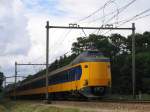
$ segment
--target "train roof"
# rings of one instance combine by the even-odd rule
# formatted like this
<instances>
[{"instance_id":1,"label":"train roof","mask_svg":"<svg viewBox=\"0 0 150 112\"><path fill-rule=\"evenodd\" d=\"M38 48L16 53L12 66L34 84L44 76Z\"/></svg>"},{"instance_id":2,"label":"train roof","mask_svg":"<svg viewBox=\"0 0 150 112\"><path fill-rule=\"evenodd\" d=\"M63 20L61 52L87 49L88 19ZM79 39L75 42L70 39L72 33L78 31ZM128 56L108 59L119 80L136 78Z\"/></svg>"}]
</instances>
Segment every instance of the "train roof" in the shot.
<instances>
[{"instance_id":1,"label":"train roof","mask_svg":"<svg viewBox=\"0 0 150 112\"><path fill-rule=\"evenodd\" d=\"M71 62L72 65L83 62L97 61L110 61L108 57L107 59L103 54L103 53L96 50L92 51L93 50L90 50L86 51L80 54L76 59Z\"/></svg>"}]
</instances>

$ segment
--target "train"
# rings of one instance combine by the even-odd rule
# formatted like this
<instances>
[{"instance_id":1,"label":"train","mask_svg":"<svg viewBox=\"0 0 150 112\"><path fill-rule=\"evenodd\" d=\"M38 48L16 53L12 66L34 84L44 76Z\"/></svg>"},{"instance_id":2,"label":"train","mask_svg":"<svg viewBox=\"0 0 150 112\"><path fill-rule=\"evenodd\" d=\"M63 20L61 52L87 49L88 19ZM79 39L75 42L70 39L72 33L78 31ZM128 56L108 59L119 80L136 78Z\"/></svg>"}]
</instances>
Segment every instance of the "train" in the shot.
<instances>
[{"instance_id":1,"label":"train","mask_svg":"<svg viewBox=\"0 0 150 112\"><path fill-rule=\"evenodd\" d=\"M45 97L45 93L48 92L49 99L62 98L64 99L69 98L97 98L105 96L108 90L110 90L111 86L111 74L110 59L104 56L102 52L89 50L90 51L85 51L83 52L79 55L69 64L63 67L57 69L48 73L48 89L46 86L46 80L45 74L35 76L29 80L25 80L17 83L15 87L15 91L14 92L14 87L13 85L9 85L7 86L5 91L6 91L7 96L12 97L23 98L27 98L31 99L33 98L44 99Z\"/></svg>"}]
</instances>

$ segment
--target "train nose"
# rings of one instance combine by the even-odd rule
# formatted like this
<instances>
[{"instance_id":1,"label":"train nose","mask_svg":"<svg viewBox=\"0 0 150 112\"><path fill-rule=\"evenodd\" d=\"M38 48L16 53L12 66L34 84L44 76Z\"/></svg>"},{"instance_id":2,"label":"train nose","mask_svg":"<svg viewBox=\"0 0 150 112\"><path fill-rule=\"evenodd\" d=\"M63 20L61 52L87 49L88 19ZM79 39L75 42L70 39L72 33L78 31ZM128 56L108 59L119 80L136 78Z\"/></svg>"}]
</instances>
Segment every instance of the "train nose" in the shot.
<instances>
[{"instance_id":1,"label":"train nose","mask_svg":"<svg viewBox=\"0 0 150 112\"><path fill-rule=\"evenodd\" d=\"M110 75L109 70L111 68L108 68L108 63L104 62L93 62L91 63L90 64L90 71L89 69L90 73L89 72L90 76L89 74L90 79L89 82L89 86L108 86L108 82L110 81L109 73Z\"/></svg>"}]
</instances>

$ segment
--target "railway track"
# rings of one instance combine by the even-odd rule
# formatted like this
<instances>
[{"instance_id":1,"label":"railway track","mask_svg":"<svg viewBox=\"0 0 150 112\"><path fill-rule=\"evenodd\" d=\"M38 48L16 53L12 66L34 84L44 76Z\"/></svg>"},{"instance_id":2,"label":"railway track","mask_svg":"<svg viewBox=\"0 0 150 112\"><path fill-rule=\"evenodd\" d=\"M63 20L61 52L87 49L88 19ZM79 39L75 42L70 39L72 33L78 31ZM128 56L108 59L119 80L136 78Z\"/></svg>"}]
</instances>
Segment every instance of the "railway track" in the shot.
<instances>
[{"instance_id":1,"label":"railway track","mask_svg":"<svg viewBox=\"0 0 150 112\"><path fill-rule=\"evenodd\" d=\"M93 103L91 102L96 103L127 103L140 104L150 104L150 100L129 100L115 99L103 99L93 100L89 99L91 100L54 100L57 102L61 101L60 102L66 101L64 102L88 102L91 103L89 102ZM52 102L53 102L53 101L52 100Z\"/></svg>"},{"instance_id":2,"label":"railway track","mask_svg":"<svg viewBox=\"0 0 150 112\"><path fill-rule=\"evenodd\" d=\"M115 103L134 103L139 104L137 103L142 104L147 104L145 103L150 104L150 100L120 100L116 99L118 100L114 100L108 99L110 100L94 100L96 101L92 100L89 102L102 102Z\"/></svg>"},{"instance_id":3,"label":"railway track","mask_svg":"<svg viewBox=\"0 0 150 112\"><path fill-rule=\"evenodd\" d=\"M108 99L110 100L106 99L108 100L96 100L82 101L84 100L80 101L65 101L67 100L63 101L62 100L60 101L52 101L52 106L64 107L77 108L85 110L89 110L97 112L104 112L102 111L107 112L117 112L115 111L120 112L149 112L150 108L150 101L146 101L124 100L116 100Z\"/></svg>"}]
</instances>

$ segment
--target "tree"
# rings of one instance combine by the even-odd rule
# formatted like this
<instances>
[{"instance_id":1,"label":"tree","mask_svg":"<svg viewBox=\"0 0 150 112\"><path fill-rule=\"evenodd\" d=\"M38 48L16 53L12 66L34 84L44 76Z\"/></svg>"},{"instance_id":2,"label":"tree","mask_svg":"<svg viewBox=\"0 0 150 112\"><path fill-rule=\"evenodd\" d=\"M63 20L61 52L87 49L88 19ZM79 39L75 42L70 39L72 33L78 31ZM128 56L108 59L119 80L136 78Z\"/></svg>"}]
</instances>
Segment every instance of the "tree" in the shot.
<instances>
[{"instance_id":1,"label":"tree","mask_svg":"<svg viewBox=\"0 0 150 112\"><path fill-rule=\"evenodd\" d=\"M4 78L4 76L2 72L0 72L0 92L2 90L2 86Z\"/></svg>"},{"instance_id":2,"label":"tree","mask_svg":"<svg viewBox=\"0 0 150 112\"><path fill-rule=\"evenodd\" d=\"M112 83L112 92L114 93L127 94L131 94L132 92L132 76L131 72L132 68L131 64L132 56L131 58L132 46L132 35L125 37L119 34L113 34L109 36L107 36L91 34L89 37L81 37L77 38L77 42L73 42L71 50L72 50L72 54L70 56L66 56L66 55L60 57L60 59L55 60L49 67L49 71L52 71L61 67L67 65L72 61L81 53L86 50L91 49L96 49L104 54L105 56L110 58L111 62ZM150 86L148 86L150 83L150 36L150 32L145 32L142 34L138 34L138 32L135 36L136 52L136 92L137 94L140 90L141 91L145 93L150 93ZM43 74L45 74L45 70L43 70L39 72L33 77L39 76Z\"/></svg>"}]
</instances>

